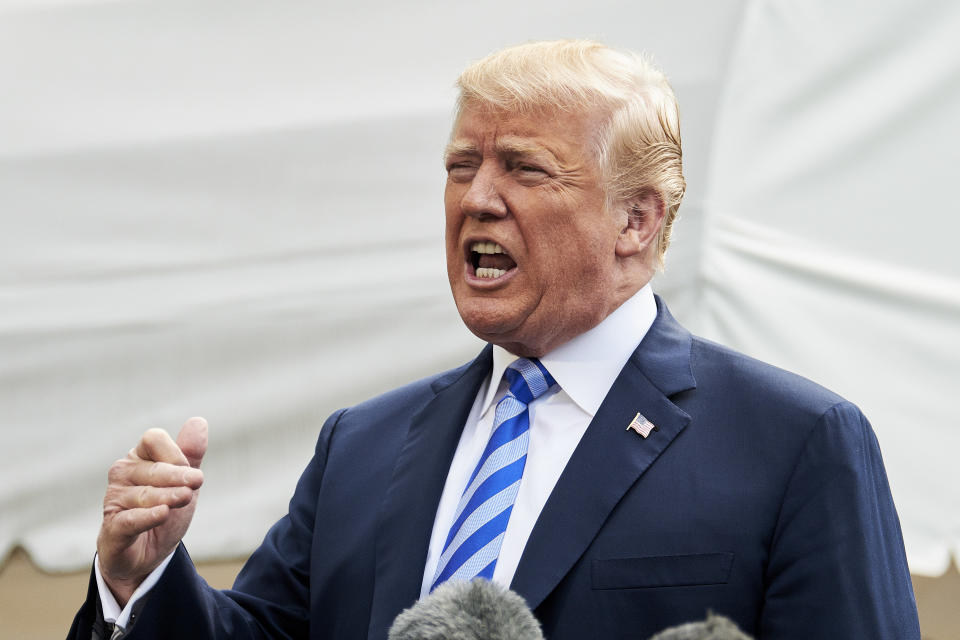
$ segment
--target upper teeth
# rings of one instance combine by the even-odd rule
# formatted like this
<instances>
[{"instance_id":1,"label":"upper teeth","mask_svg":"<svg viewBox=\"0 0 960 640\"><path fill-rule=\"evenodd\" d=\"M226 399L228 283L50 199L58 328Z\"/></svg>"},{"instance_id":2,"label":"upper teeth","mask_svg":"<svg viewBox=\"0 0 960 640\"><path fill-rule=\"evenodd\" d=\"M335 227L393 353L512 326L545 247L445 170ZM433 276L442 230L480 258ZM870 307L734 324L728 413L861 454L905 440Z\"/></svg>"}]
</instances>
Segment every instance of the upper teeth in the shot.
<instances>
[{"instance_id":1,"label":"upper teeth","mask_svg":"<svg viewBox=\"0 0 960 640\"><path fill-rule=\"evenodd\" d=\"M504 253L503 249L499 244L492 242L476 242L470 247L473 252L484 254L493 254Z\"/></svg>"}]
</instances>

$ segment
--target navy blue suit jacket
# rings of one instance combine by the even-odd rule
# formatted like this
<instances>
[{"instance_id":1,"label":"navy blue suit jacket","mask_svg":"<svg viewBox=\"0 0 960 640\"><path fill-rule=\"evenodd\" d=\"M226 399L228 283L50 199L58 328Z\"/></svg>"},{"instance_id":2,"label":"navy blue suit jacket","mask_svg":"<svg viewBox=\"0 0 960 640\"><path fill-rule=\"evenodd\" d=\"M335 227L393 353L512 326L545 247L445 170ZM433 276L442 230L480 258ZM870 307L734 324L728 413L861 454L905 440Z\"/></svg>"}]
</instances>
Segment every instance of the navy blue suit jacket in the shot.
<instances>
[{"instance_id":1,"label":"navy blue suit jacket","mask_svg":"<svg viewBox=\"0 0 960 640\"><path fill-rule=\"evenodd\" d=\"M920 639L917 615L900 529L875 435L858 408L811 382L688 334L658 300L658 318L615 382L571 458L535 525L511 585L532 607L548 639L643 639L668 626L703 618L708 610L731 617L744 631L761 638ZM452 456L475 395L492 366L489 346L474 362L333 414L323 426L313 459L300 480L286 516L272 528L228 592L213 591L196 574L182 546L134 623L130 638L384 638L394 617L418 598L435 513ZM88 638L96 608L95 586L70 635ZM659 427L645 439L626 428L638 411Z\"/></svg>"}]
</instances>

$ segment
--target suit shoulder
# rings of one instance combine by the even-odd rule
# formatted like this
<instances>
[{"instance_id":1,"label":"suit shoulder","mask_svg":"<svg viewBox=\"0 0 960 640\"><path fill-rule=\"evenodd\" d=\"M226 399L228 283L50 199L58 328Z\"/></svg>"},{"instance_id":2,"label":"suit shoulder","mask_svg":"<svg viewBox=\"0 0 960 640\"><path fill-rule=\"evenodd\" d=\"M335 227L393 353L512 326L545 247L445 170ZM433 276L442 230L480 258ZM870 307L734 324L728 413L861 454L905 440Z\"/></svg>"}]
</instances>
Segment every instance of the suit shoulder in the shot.
<instances>
[{"instance_id":1,"label":"suit shoulder","mask_svg":"<svg viewBox=\"0 0 960 640\"><path fill-rule=\"evenodd\" d=\"M853 404L834 392L802 376L780 368L701 337L694 336L691 351L691 362L698 390L706 392L713 390L760 405L776 405L785 409L807 413L818 417L841 404L859 412Z\"/></svg>"}]
</instances>

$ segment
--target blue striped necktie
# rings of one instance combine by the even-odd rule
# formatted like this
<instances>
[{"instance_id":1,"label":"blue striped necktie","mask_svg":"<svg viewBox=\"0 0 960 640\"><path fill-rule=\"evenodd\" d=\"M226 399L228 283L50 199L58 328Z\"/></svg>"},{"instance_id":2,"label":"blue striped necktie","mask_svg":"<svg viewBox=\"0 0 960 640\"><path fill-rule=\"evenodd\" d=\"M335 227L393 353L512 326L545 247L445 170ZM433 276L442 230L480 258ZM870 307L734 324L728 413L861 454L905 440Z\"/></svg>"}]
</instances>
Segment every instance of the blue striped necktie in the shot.
<instances>
[{"instance_id":1,"label":"blue striped necktie","mask_svg":"<svg viewBox=\"0 0 960 640\"><path fill-rule=\"evenodd\" d=\"M518 359L506 369L504 376L509 383L509 391L497 404L491 437L477 464L457 507L455 517L439 560L431 591L441 583L450 579L469 580L475 577L492 578L503 538L522 477L529 441L529 422L528 405L555 384L554 379L537 359Z\"/></svg>"}]
</instances>

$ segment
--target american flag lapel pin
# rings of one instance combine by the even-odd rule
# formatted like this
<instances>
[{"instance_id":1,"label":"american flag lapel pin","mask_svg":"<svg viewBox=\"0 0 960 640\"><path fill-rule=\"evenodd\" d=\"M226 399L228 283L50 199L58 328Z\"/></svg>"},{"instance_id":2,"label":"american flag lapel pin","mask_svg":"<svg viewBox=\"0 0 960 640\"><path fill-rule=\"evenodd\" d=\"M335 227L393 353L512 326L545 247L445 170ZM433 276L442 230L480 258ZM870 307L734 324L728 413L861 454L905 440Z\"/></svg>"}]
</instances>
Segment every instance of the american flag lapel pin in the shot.
<instances>
[{"instance_id":1,"label":"american flag lapel pin","mask_svg":"<svg viewBox=\"0 0 960 640\"><path fill-rule=\"evenodd\" d=\"M652 431L659 430L656 426L640 413L638 412L631 422L629 424L626 430L633 430L644 438L647 438Z\"/></svg>"}]
</instances>

